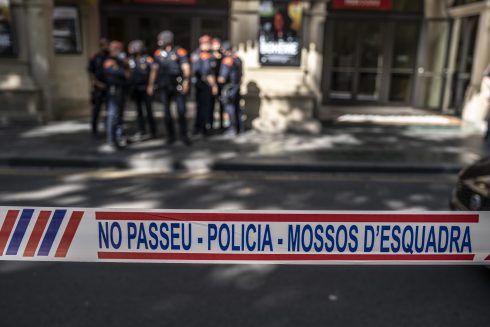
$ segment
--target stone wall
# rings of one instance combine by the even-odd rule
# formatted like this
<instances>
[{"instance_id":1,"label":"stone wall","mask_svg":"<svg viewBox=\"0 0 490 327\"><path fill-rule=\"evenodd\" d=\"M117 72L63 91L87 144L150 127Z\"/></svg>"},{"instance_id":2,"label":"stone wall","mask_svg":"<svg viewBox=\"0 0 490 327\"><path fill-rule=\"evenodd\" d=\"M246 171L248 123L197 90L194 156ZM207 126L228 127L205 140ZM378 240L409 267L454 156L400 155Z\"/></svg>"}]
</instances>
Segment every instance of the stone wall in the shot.
<instances>
[{"instance_id":1,"label":"stone wall","mask_svg":"<svg viewBox=\"0 0 490 327\"><path fill-rule=\"evenodd\" d=\"M237 46L238 54L243 60L244 73L242 86L243 106L250 122L254 128L260 131L271 133L277 133L287 131L310 132L319 132L320 125L315 118L315 111L321 99L320 83L323 60L321 54L323 39L325 5L324 1L314 2L304 1L303 34L303 45L301 65L297 67L261 67L259 63L259 51L257 42L259 30L259 1L245 1L238 0L232 1L231 12L231 41Z\"/></svg>"}]
</instances>

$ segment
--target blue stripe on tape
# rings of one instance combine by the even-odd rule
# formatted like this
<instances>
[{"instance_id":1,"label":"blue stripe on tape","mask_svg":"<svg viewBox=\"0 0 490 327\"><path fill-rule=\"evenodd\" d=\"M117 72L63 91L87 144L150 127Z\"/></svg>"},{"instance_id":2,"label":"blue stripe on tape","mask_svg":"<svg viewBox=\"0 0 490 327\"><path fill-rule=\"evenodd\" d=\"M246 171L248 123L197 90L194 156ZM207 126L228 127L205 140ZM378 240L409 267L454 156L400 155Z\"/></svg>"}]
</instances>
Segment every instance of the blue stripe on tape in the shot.
<instances>
[{"instance_id":1,"label":"blue stripe on tape","mask_svg":"<svg viewBox=\"0 0 490 327\"><path fill-rule=\"evenodd\" d=\"M55 210L55 211L49 225L44 238L41 244L40 248L38 252L38 256L48 256L58 231L65 215L67 210Z\"/></svg>"},{"instance_id":2,"label":"blue stripe on tape","mask_svg":"<svg viewBox=\"0 0 490 327\"><path fill-rule=\"evenodd\" d=\"M21 216L18 222L15 230L7 250L6 255L17 255L17 253L30 221L34 211L34 209L24 209L21 214Z\"/></svg>"}]
</instances>

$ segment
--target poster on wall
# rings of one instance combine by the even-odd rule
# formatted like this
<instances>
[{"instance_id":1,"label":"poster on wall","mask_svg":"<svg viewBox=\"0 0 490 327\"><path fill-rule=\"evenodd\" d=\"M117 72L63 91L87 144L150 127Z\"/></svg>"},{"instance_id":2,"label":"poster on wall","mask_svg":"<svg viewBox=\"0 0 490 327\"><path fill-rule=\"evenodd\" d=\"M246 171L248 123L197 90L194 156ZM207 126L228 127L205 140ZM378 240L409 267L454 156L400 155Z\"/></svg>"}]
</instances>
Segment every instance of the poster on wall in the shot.
<instances>
[{"instance_id":1,"label":"poster on wall","mask_svg":"<svg viewBox=\"0 0 490 327\"><path fill-rule=\"evenodd\" d=\"M12 22L10 10L10 0L0 0L0 56L11 56L15 54L14 41L13 33L12 28Z\"/></svg>"},{"instance_id":2,"label":"poster on wall","mask_svg":"<svg viewBox=\"0 0 490 327\"><path fill-rule=\"evenodd\" d=\"M80 24L78 8L67 6L58 6L54 8L53 17L53 34L55 53L60 54L77 54L82 52L82 46L80 28Z\"/></svg>"},{"instance_id":3,"label":"poster on wall","mask_svg":"<svg viewBox=\"0 0 490 327\"><path fill-rule=\"evenodd\" d=\"M332 9L345 9L366 10L392 10L392 0L332 0Z\"/></svg>"},{"instance_id":4,"label":"poster on wall","mask_svg":"<svg viewBox=\"0 0 490 327\"><path fill-rule=\"evenodd\" d=\"M261 64L265 66L299 66L301 57L302 21L303 15L302 4L300 0L270 0L270 1L260 1L259 59Z\"/></svg>"}]
</instances>

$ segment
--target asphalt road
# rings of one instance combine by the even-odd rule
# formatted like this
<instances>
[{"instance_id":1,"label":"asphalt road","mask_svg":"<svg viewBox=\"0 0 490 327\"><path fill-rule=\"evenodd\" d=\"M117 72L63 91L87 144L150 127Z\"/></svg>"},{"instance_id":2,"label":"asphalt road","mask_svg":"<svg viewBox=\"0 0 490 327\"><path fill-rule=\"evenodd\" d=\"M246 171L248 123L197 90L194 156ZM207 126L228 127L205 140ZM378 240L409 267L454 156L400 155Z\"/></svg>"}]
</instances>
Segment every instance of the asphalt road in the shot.
<instances>
[{"instance_id":1,"label":"asphalt road","mask_svg":"<svg viewBox=\"0 0 490 327\"><path fill-rule=\"evenodd\" d=\"M0 326L290 326L488 326L490 319L490 268L463 266L318 266L129 264L96 264L0 262ZM120 207L134 208L273 209L396 210L402 209L446 210L449 193L455 181L454 176L436 175L410 176L376 175L204 174L199 175L144 173L140 172L23 170L0 169L0 205Z\"/></svg>"}]
</instances>

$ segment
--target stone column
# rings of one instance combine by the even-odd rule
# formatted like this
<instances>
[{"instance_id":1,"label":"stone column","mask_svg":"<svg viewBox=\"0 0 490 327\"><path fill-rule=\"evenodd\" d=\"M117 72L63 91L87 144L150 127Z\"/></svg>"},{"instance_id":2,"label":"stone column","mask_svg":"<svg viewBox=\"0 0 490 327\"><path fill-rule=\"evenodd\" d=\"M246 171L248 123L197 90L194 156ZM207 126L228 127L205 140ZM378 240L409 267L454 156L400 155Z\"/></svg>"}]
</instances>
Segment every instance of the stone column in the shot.
<instances>
[{"instance_id":1,"label":"stone column","mask_svg":"<svg viewBox=\"0 0 490 327\"><path fill-rule=\"evenodd\" d=\"M490 91L489 86L483 87L481 82L486 68L490 63L490 49L488 45L490 44L490 0L486 0L484 4L476 2L473 6L478 9L478 13L480 13L479 23L476 37L472 70L470 84L466 90L465 99L465 103L463 111L463 119L467 126L474 128L478 131L483 132L486 130L486 121L490 107L489 103L490 95ZM467 7L472 10L472 5Z\"/></svg>"},{"instance_id":2,"label":"stone column","mask_svg":"<svg viewBox=\"0 0 490 327\"><path fill-rule=\"evenodd\" d=\"M327 5L325 1L320 0L318 1L312 1L310 9L306 14L308 18L307 22L308 24L305 29L305 34L304 47L307 49L305 67L306 65L306 81L312 91L315 95L317 103L315 107L317 108L316 116L320 116L319 108L320 109L323 96L322 84L324 55L324 46L326 15L326 7Z\"/></svg>"},{"instance_id":3,"label":"stone column","mask_svg":"<svg viewBox=\"0 0 490 327\"><path fill-rule=\"evenodd\" d=\"M485 8L481 13L479 23L476 39L476 46L474 55L474 59L472 71L471 82L472 91L476 91L479 87L485 70L490 63L490 46L489 48L490 40L490 1L487 0Z\"/></svg>"},{"instance_id":4,"label":"stone column","mask_svg":"<svg viewBox=\"0 0 490 327\"><path fill-rule=\"evenodd\" d=\"M4 124L32 122L37 122L40 120L39 109L40 95L37 87L31 76L29 60L28 42L27 19L25 13L24 0L11 0L11 21L16 53L11 57L0 57L0 124Z\"/></svg>"},{"instance_id":5,"label":"stone column","mask_svg":"<svg viewBox=\"0 0 490 327\"><path fill-rule=\"evenodd\" d=\"M27 55L30 66L30 70L33 80L41 90L42 98L42 102L41 106L43 111L42 117L46 120L53 118L53 105L52 76L52 71L54 56L52 32L52 28L53 0L29 0L23 2L25 21L25 30L27 51Z\"/></svg>"}]
</instances>

